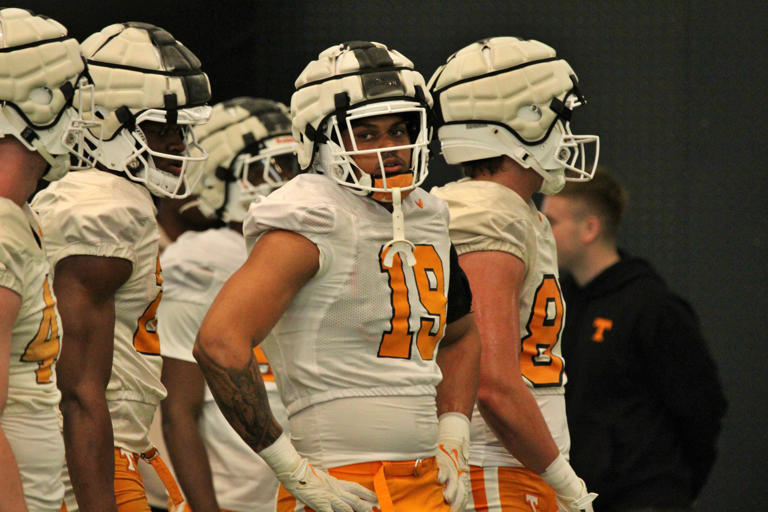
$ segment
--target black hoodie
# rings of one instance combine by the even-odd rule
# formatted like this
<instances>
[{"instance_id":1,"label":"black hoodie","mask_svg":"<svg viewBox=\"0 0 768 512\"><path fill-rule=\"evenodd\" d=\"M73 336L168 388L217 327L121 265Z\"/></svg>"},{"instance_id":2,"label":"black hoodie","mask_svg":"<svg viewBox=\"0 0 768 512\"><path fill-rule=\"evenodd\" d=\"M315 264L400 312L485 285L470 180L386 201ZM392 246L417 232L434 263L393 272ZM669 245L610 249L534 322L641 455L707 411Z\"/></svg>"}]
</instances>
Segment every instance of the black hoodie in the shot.
<instances>
[{"instance_id":1,"label":"black hoodie","mask_svg":"<svg viewBox=\"0 0 768 512\"><path fill-rule=\"evenodd\" d=\"M697 318L689 304L669 290L661 278L647 262L623 253L620 261L607 269L581 289L569 275L561 281L567 308L567 315L563 338L563 351L568 379L566 390L567 413L572 443L571 462L575 470L586 482L589 489L600 494L594 510L603 512L646 506L689 506L699 493L715 460L717 438L726 406L716 368L700 331Z\"/></svg>"}]
</instances>

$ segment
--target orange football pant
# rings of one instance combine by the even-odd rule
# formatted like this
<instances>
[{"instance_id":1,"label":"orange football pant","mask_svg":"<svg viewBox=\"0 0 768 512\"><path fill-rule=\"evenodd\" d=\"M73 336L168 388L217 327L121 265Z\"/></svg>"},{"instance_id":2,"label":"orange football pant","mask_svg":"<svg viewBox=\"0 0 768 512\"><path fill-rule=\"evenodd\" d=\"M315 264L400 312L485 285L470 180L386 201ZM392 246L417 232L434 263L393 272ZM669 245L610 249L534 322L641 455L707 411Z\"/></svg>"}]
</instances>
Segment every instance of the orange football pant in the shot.
<instances>
[{"instance_id":1,"label":"orange football pant","mask_svg":"<svg viewBox=\"0 0 768 512\"><path fill-rule=\"evenodd\" d=\"M171 473L154 448L143 454L137 454L115 447L115 475L114 486L118 512L150 512L143 481L138 469L139 458L152 465L169 494L170 500L175 505L179 505L183 500L182 494Z\"/></svg>"},{"instance_id":2,"label":"orange football pant","mask_svg":"<svg viewBox=\"0 0 768 512\"><path fill-rule=\"evenodd\" d=\"M557 512L558 508L554 491L536 474L528 469L517 467L490 467L470 466L470 474L472 495L466 510L480 512Z\"/></svg>"},{"instance_id":3,"label":"orange football pant","mask_svg":"<svg viewBox=\"0 0 768 512\"><path fill-rule=\"evenodd\" d=\"M442 493L444 487L437 482L438 467L434 457L421 460L370 462L337 467L327 471L336 478L356 482L377 493L381 512L451 511L449 505L445 502ZM313 510L297 501L284 487L280 485L277 502L277 512L313 512Z\"/></svg>"}]
</instances>

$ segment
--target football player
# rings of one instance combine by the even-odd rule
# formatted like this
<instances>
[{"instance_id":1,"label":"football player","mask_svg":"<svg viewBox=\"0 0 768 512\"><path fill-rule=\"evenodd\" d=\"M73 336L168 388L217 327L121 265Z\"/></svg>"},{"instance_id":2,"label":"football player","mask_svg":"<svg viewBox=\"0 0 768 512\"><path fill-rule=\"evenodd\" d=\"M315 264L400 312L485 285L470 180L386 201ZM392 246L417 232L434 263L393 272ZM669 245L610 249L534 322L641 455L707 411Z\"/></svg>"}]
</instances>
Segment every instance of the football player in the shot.
<instances>
[{"instance_id":1,"label":"football player","mask_svg":"<svg viewBox=\"0 0 768 512\"><path fill-rule=\"evenodd\" d=\"M430 90L435 100L439 139L446 162L463 165L466 178L432 191L449 203L451 237L473 290L473 304L483 345L477 406L473 414L470 459L473 501L468 509L479 511L539 511L543 512L592 510L593 495L567 462L570 445L564 399L565 374L560 341L566 311L559 284L555 244L550 225L531 200L534 193L556 194L567 180L590 180L597 160L597 137L572 135L569 123L574 108L584 103L573 69L551 47L534 40L500 37L475 42L452 55L430 80Z\"/></svg>"},{"instance_id":2,"label":"football player","mask_svg":"<svg viewBox=\"0 0 768 512\"><path fill-rule=\"evenodd\" d=\"M5 8L0 11L0 158L0 497L3 510L55 512L61 507L64 491L60 476L64 461L64 444L60 432L57 411L61 395L56 386L55 364L60 352L60 321L38 220L27 203L40 178L55 180L64 176L70 165L68 146L74 142L82 125L78 113L72 106L73 93L87 80L82 76L84 65L77 40L67 37L67 29L54 20L18 8Z\"/></svg>"},{"instance_id":3,"label":"football player","mask_svg":"<svg viewBox=\"0 0 768 512\"><path fill-rule=\"evenodd\" d=\"M144 23L113 24L87 38L81 45L95 88L92 99L95 105L88 118L101 120L100 129L85 131L83 149L93 168L72 173L36 195L33 205L40 216L54 274L54 289L59 297L64 336L59 372L67 463L72 488L67 491L67 508L75 509L72 490L82 511L148 511L143 485L136 466L141 458L152 463L165 478L174 501L182 501L178 489L146 436L156 408L166 393L160 381L161 363L156 316L162 281L158 258L158 232L152 195L183 198L191 189L186 179L189 162L204 159L204 152L193 156L190 149L196 147L190 127L208 120L209 81L195 56L163 29Z\"/></svg>"},{"instance_id":4,"label":"football player","mask_svg":"<svg viewBox=\"0 0 768 512\"><path fill-rule=\"evenodd\" d=\"M210 156L202 165L202 177L188 202L208 218L225 222L227 226L201 232L189 231L183 234L163 253L161 260L164 276L164 295L158 311L163 367L162 380L169 394L162 403L164 438L178 478L187 500L185 510L199 512L226 510L234 512L274 512L278 483L271 469L251 450L226 421L206 387L203 376L192 354L195 338L208 308L228 277L248 259L241 227L251 201L272 191L296 174L297 164L288 108L272 100L241 97L213 106L210 122L195 129L197 140ZM270 367L260 347L255 347L254 352L264 381L271 409L285 426L285 415Z\"/></svg>"},{"instance_id":5,"label":"football player","mask_svg":"<svg viewBox=\"0 0 768 512\"><path fill-rule=\"evenodd\" d=\"M277 511L303 510L304 505L318 512L372 510L377 500L381 510L463 510L468 484L466 460L470 415L475 396L479 341L469 308L471 296L449 240L447 205L418 187L426 176L429 96L422 77L407 58L377 42L350 42L327 48L300 73L290 105L300 167L307 171L251 206L243 226L250 255L245 263L225 284L202 323L194 353L219 406L231 425L272 468L281 482ZM258 362L252 349L262 342L289 418L290 440L270 411Z\"/></svg>"}]
</instances>

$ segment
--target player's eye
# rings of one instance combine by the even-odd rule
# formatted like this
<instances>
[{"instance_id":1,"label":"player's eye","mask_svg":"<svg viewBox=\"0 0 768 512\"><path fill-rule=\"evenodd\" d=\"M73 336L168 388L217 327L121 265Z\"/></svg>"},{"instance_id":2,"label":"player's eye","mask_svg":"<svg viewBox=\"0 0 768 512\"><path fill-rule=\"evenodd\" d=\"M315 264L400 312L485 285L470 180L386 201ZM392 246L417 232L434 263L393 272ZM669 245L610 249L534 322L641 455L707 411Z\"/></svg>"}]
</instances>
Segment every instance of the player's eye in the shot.
<instances>
[{"instance_id":1,"label":"player's eye","mask_svg":"<svg viewBox=\"0 0 768 512\"><path fill-rule=\"evenodd\" d=\"M405 126L403 125L398 125L400 126L393 127L390 131L390 135L393 137L399 138L403 138L407 136L407 130Z\"/></svg>"},{"instance_id":2,"label":"player's eye","mask_svg":"<svg viewBox=\"0 0 768 512\"><path fill-rule=\"evenodd\" d=\"M376 135L372 132L368 131L363 131L355 134L356 140L364 142L374 140L375 136Z\"/></svg>"}]
</instances>

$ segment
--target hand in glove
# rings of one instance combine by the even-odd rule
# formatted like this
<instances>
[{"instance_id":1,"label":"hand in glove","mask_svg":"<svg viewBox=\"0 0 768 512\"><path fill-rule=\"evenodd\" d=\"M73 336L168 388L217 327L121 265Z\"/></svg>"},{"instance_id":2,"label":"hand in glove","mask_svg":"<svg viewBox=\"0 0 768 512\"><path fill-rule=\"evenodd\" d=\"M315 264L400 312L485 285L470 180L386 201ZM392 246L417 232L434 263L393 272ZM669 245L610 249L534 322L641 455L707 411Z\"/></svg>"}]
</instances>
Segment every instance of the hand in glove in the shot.
<instances>
[{"instance_id":1,"label":"hand in glove","mask_svg":"<svg viewBox=\"0 0 768 512\"><path fill-rule=\"evenodd\" d=\"M357 483L334 478L321 469L312 467L307 460L299 455L285 434L282 434L273 444L258 453L275 472L278 479L286 489L298 500L318 512L372 512L374 506L378 506L376 494Z\"/></svg>"},{"instance_id":2,"label":"hand in glove","mask_svg":"<svg viewBox=\"0 0 768 512\"><path fill-rule=\"evenodd\" d=\"M557 458L548 466L545 472L540 475L547 484L554 489L559 509L562 512L593 512L592 502L599 496L595 493L589 493L583 480L578 477L570 465L560 453Z\"/></svg>"},{"instance_id":3,"label":"hand in glove","mask_svg":"<svg viewBox=\"0 0 768 512\"><path fill-rule=\"evenodd\" d=\"M468 457L469 449L469 437L470 421L464 414L452 412L443 414L439 417L436 461L438 465L438 482L445 485L443 492L444 499L450 505L453 512L463 511L468 500L470 488Z\"/></svg>"}]
</instances>

